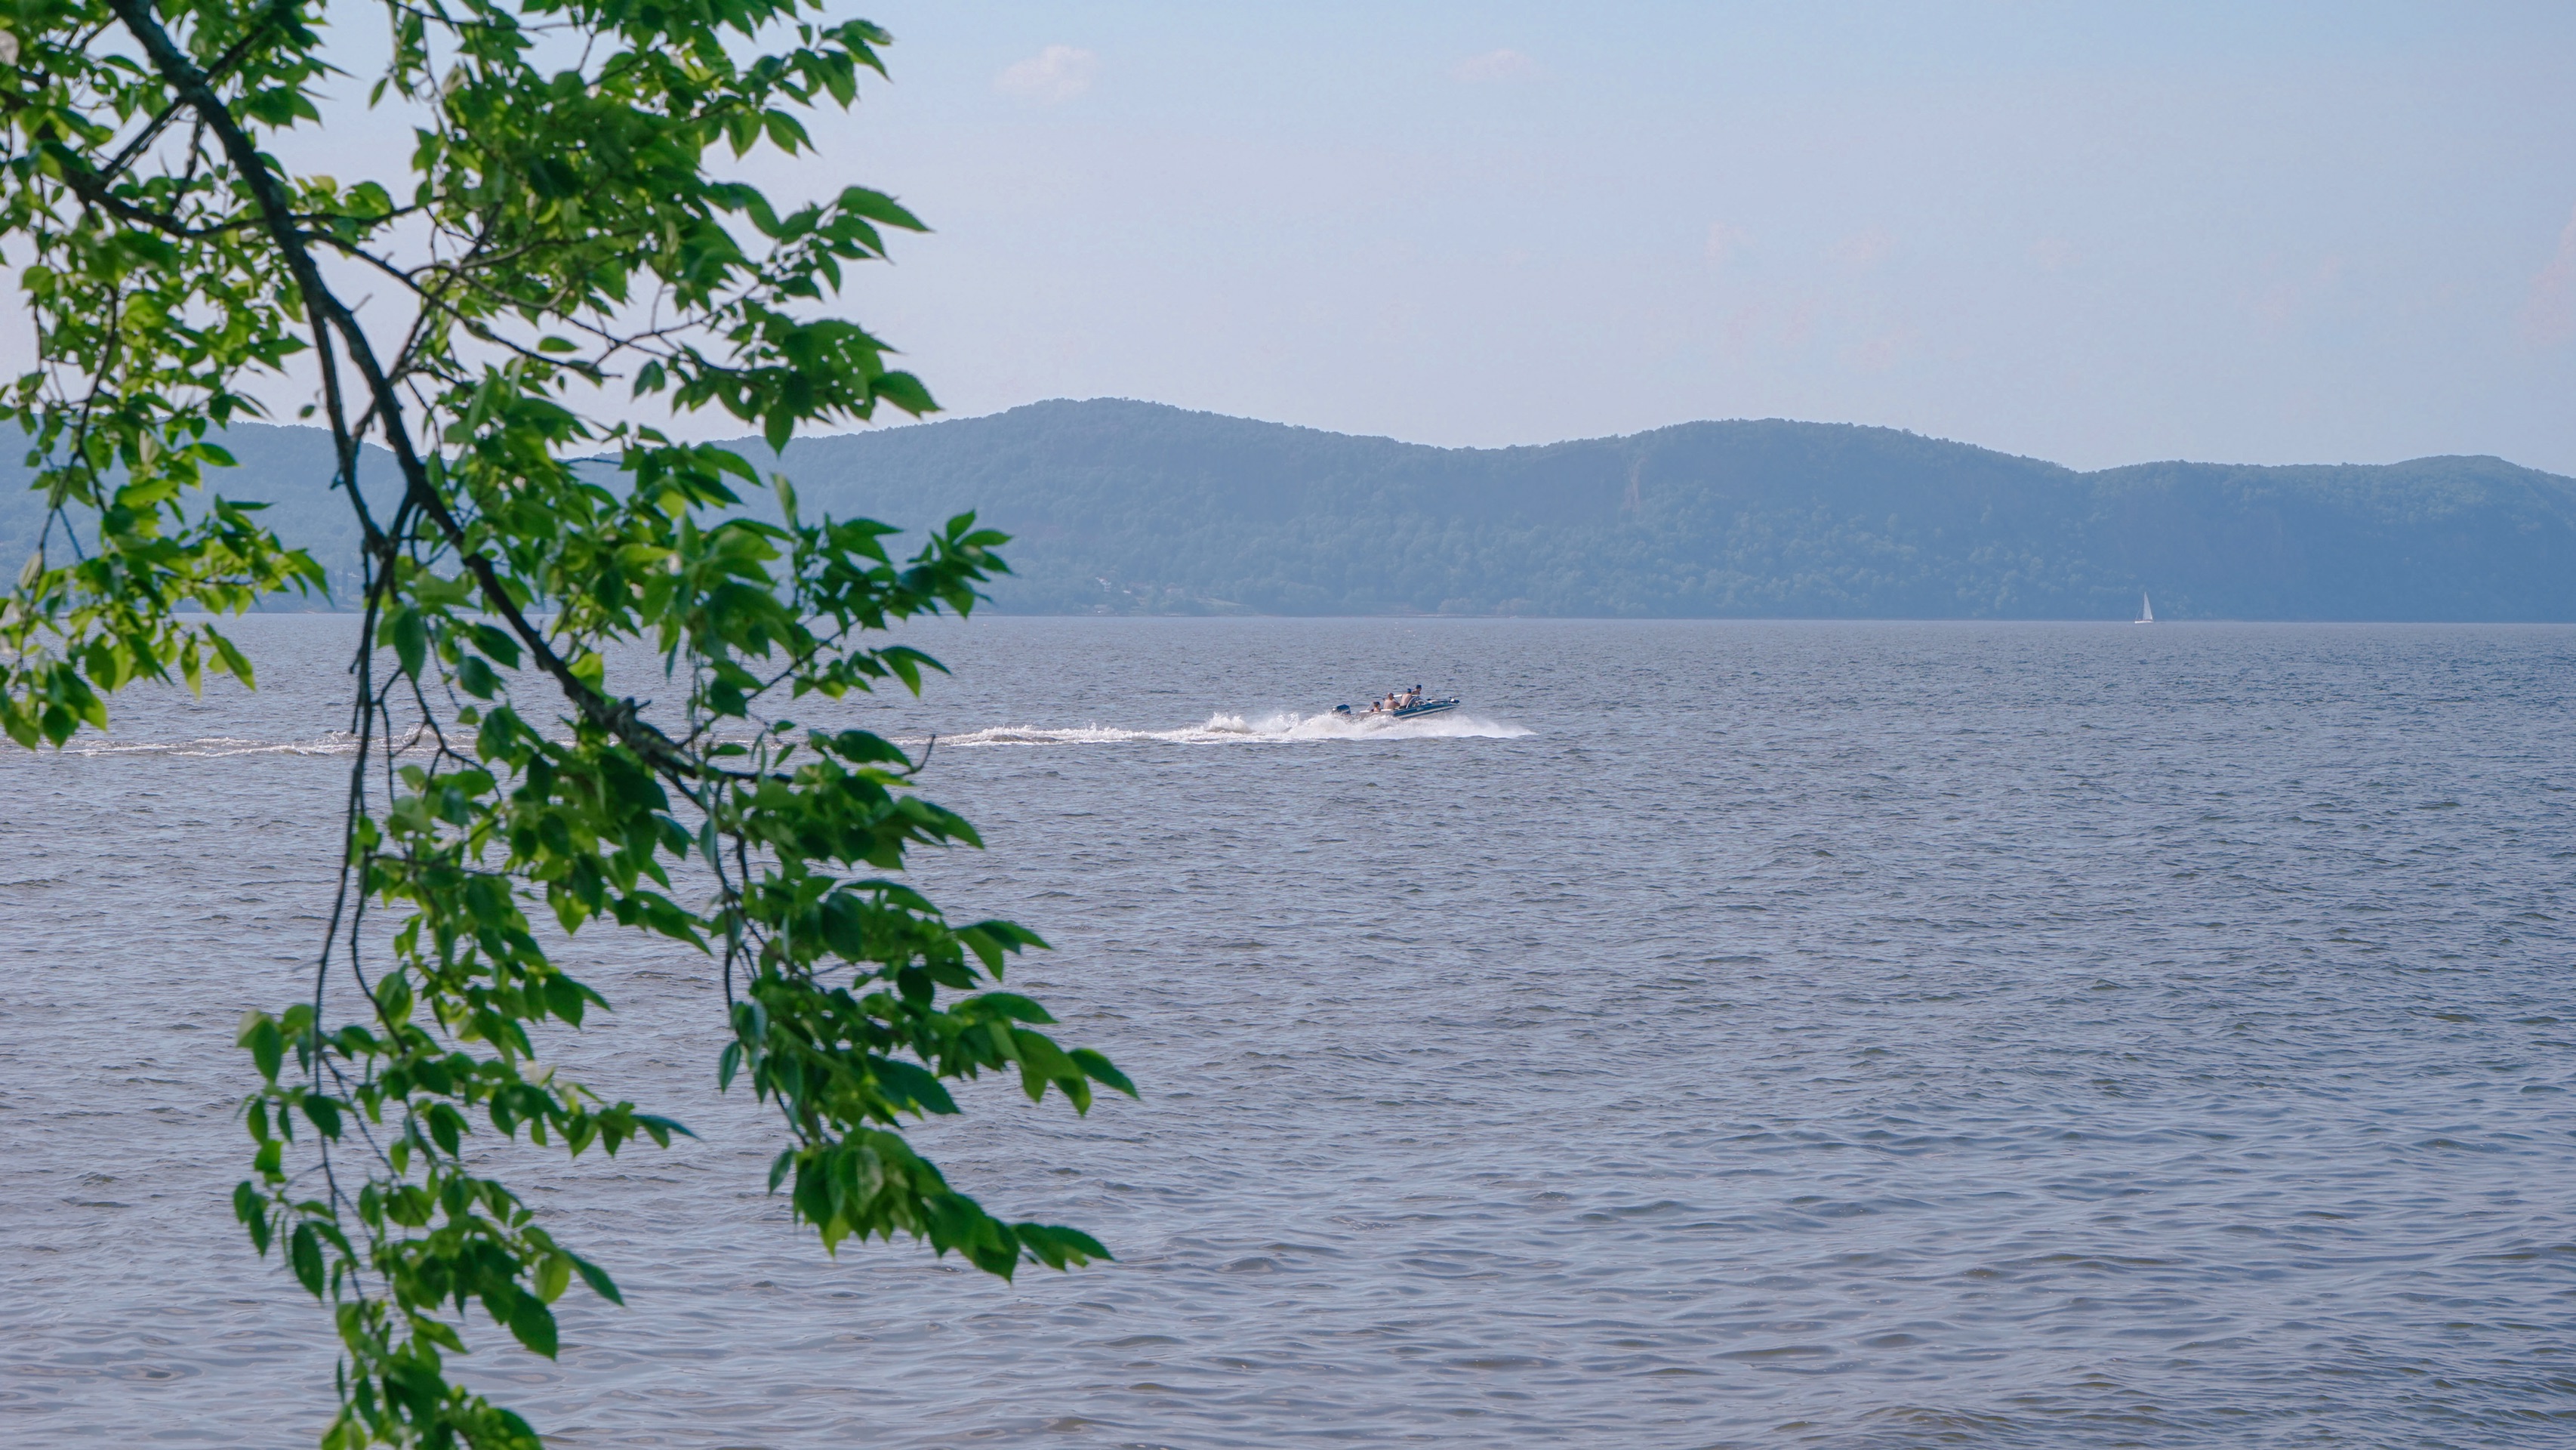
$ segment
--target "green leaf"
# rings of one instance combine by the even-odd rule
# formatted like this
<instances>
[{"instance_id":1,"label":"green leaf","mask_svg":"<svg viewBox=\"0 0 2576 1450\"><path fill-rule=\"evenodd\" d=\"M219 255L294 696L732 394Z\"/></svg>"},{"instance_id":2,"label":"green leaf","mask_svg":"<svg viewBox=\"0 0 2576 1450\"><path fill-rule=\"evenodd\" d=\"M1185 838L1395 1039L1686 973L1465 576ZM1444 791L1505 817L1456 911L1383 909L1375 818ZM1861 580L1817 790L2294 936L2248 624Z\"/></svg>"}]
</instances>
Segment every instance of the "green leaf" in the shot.
<instances>
[{"instance_id":1,"label":"green leaf","mask_svg":"<svg viewBox=\"0 0 2576 1450\"><path fill-rule=\"evenodd\" d=\"M324 1272L320 1236L315 1224L308 1221L297 1225L290 1236L288 1253L292 1271L299 1282L318 1299L322 1296Z\"/></svg>"},{"instance_id":2,"label":"green leaf","mask_svg":"<svg viewBox=\"0 0 2576 1450\"><path fill-rule=\"evenodd\" d=\"M412 1316L408 1321L415 1333L424 1340L455 1353L465 1353L465 1347L461 1338L453 1327L441 1321L423 1316Z\"/></svg>"},{"instance_id":3,"label":"green leaf","mask_svg":"<svg viewBox=\"0 0 2576 1450\"><path fill-rule=\"evenodd\" d=\"M408 1019L414 1000L413 992L407 975L395 974L378 985L376 996L379 1010L384 1020L397 1025Z\"/></svg>"},{"instance_id":4,"label":"green leaf","mask_svg":"<svg viewBox=\"0 0 2576 1450\"><path fill-rule=\"evenodd\" d=\"M792 155L802 150L810 149L810 144L803 126L789 113L771 109L764 118L769 139L782 150Z\"/></svg>"},{"instance_id":5,"label":"green leaf","mask_svg":"<svg viewBox=\"0 0 2576 1450\"><path fill-rule=\"evenodd\" d=\"M1051 1024L1056 1020L1041 1004L1024 996L1006 992L986 992L969 999L971 1005L997 1014L1009 1020L1042 1025Z\"/></svg>"},{"instance_id":6,"label":"green leaf","mask_svg":"<svg viewBox=\"0 0 2576 1450\"><path fill-rule=\"evenodd\" d=\"M496 626L485 623L475 623L466 630L476 649L506 668L517 668L523 657L518 642L507 632Z\"/></svg>"},{"instance_id":7,"label":"green leaf","mask_svg":"<svg viewBox=\"0 0 2576 1450\"><path fill-rule=\"evenodd\" d=\"M695 1138L696 1134L678 1121L665 1117L647 1114L636 1114L635 1120L655 1141L658 1146L667 1147L673 1134Z\"/></svg>"},{"instance_id":8,"label":"green leaf","mask_svg":"<svg viewBox=\"0 0 2576 1450\"><path fill-rule=\"evenodd\" d=\"M567 1254L575 1271L592 1291L613 1304L623 1306L622 1296L614 1282L606 1272L591 1262L578 1256Z\"/></svg>"},{"instance_id":9,"label":"green leaf","mask_svg":"<svg viewBox=\"0 0 2576 1450\"><path fill-rule=\"evenodd\" d=\"M426 659L427 631L423 616L416 606L405 605L392 613L380 630L379 645L389 644L396 652L402 673L418 678Z\"/></svg>"},{"instance_id":10,"label":"green leaf","mask_svg":"<svg viewBox=\"0 0 2576 1450\"><path fill-rule=\"evenodd\" d=\"M898 1105L920 1112L942 1115L955 1114L958 1109L952 1097L930 1072L914 1064L897 1059L876 1059L871 1066L882 1087Z\"/></svg>"},{"instance_id":11,"label":"green leaf","mask_svg":"<svg viewBox=\"0 0 2576 1450\"><path fill-rule=\"evenodd\" d=\"M926 386L910 373L901 371L888 371L873 381L873 390L877 395L904 412L917 417L941 411Z\"/></svg>"},{"instance_id":12,"label":"green leaf","mask_svg":"<svg viewBox=\"0 0 2576 1450\"><path fill-rule=\"evenodd\" d=\"M1131 1098L1138 1098L1139 1094L1131 1081L1102 1054L1090 1048L1076 1048L1066 1054L1087 1077Z\"/></svg>"},{"instance_id":13,"label":"green leaf","mask_svg":"<svg viewBox=\"0 0 2576 1450\"><path fill-rule=\"evenodd\" d=\"M204 632L207 639L230 674L246 688L255 688L253 665L230 640L216 631L210 629Z\"/></svg>"},{"instance_id":14,"label":"green leaf","mask_svg":"<svg viewBox=\"0 0 2576 1450\"><path fill-rule=\"evenodd\" d=\"M585 1009L585 995L579 984L559 974L546 980L543 991L548 1010L559 1019L577 1027L582 1023Z\"/></svg>"},{"instance_id":15,"label":"green leaf","mask_svg":"<svg viewBox=\"0 0 2576 1450\"><path fill-rule=\"evenodd\" d=\"M428 1113L428 1127L432 1139L442 1151L452 1157L460 1152L461 1138L467 1127L466 1120L454 1107L444 1102L432 1104Z\"/></svg>"},{"instance_id":16,"label":"green leaf","mask_svg":"<svg viewBox=\"0 0 2576 1450\"><path fill-rule=\"evenodd\" d=\"M248 1230L259 1256L264 1257L272 1241L272 1227L268 1217L267 1202L252 1182L245 1180L237 1185L234 1194L235 1214Z\"/></svg>"},{"instance_id":17,"label":"green leaf","mask_svg":"<svg viewBox=\"0 0 2576 1450\"><path fill-rule=\"evenodd\" d=\"M911 758L899 747L871 732L853 729L827 736L820 732L811 732L808 738L819 748L827 749L854 764L890 763L910 767Z\"/></svg>"},{"instance_id":18,"label":"green leaf","mask_svg":"<svg viewBox=\"0 0 2576 1450\"><path fill-rule=\"evenodd\" d=\"M1030 1255L1049 1267L1061 1270L1095 1260L1110 1261L1113 1257L1098 1241L1089 1235L1070 1228L1032 1223L1012 1224L1013 1235Z\"/></svg>"},{"instance_id":19,"label":"green leaf","mask_svg":"<svg viewBox=\"0 0 2576 1450\"><path fill-rule=\"evenodd\" d=\"M242 1029L237 1037L237 1044L249 1050L262 1077L274 1085L282 1066L283 1052L283 1038L276 1020L263 1013L247 1014Z\"/></svg>"},{"instance_id":20,"label":"green leaf","mask_svg":"<svg viewBox=\"0 0 2576 1450\"><path fill-rule=\"evenodd\" d=\"M317 1093L307 1095L301 1103L307 1115L327 1139L339 1139L342 1131L341 1104L332 1098Z\"/></svg>"},{"instance_id":21,"label":"green leaf","mask_svg":"<svg viewBox=\"0 0 2576 1450\"><path fill-rule=\"evenodd\" d=\"M914 231L927 231L926 226L913 214L885 194L859 187L848 187L840 195L836 202L841 209L883 224Z\"/></svg>"},{"instance_id":22,"label":"green leaf","mask_svg":"<svg viewBox=\"0 0 2576 1450\"><path fill-rule=\"evenodd\" d=\"M557 1301L568 1286L572 1271L571 1259L563 1254L552 1254L543 1259L537 1269L535 1295L543 1303L549 1305Z\"/></svg>"},{"instance_id":23,"label":"green leaf","mask_svg":"<svg viewBox=\"0 0 2576 1450\"><path fill-rule=\"evenodd\" d=\"M507 1325L514 1337L525 1347L550 1359L555 1358L558 1350L557 1329L554 1317L545 1304L532 1294L520 1294L509 1305Z\"/></svg>"},{"instance_id":24,"label":"green leaf","mask_svg":"<svg viewBox=\"0 0 2576 1450\"><path fill-rule=\"evenodd\" d=\"M975 927L960 929L955 935L958 941L972 951L987 970L998 975L1004 967L1004 947L989 934Z\"/></svg>"}]
</instances>

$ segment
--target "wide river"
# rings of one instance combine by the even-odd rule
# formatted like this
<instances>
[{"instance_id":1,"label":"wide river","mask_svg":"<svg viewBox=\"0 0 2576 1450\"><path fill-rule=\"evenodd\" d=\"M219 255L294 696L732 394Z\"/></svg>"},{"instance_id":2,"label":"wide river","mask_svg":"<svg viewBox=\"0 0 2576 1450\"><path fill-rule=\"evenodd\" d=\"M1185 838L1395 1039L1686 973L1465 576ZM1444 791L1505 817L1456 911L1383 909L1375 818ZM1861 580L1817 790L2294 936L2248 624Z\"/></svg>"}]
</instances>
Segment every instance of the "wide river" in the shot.
<instances>
[{"instance_id":1,"label":"wide river","mask_svg":"<svg viewBox=\"0 0 2576 1450\"><path fill-rule=\"evenodd\" d=\"M563 1446L2568 1446L2576 1437L2576 630L2558 628L999 619L919 633L958 672L926 695L835 712L937 746L929 788L982 825L991 849L925 862L920 874L952 912L1014 916L1056 944L1015 976L1143 1086L1081 1118L990 1081L921 1140L989 1208L1090 1228L1118 1262L1003 1284L904 1244L823 1253L762 1190L775 1124L713 1079L724 1024L705 960L590 930L562 950L619 1010L542 1048L609 1091L689 1122L704 1141L570 1164L510 1149L552 1231L618 1275L631 1308L567 1295L560 1364L524 1355L478 1317L469 1366ZM234 1018L301 994L332 867L345 617L245 620L264 689L129 694L110 738L39 756L0 746L0 1443L310 1445L331 1402L328 1324L274 1260L255 1259L224 1199L247 1165ZM1385 730L1330 728L1314 711L1416 680L1469 701L1457 716Z\"/></svg>"}]
</instances>

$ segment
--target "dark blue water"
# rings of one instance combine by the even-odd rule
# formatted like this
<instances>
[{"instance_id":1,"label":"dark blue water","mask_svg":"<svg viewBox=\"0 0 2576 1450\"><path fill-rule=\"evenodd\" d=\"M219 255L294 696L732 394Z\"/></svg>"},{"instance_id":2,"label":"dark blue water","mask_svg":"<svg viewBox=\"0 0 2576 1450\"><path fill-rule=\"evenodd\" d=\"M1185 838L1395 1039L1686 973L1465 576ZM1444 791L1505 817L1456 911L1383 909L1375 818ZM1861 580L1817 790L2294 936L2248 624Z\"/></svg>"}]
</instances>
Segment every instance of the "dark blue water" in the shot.
<instances>
[{"instance_id":1,"label":"dark blue water","mask_svg":"<svg viewBox=\"0 0 2576 1450\"><path fill-rule=\"evenodd\" d=\"M2492 628L1002 620L929 632L959 674L918 704L858 704L846 714L938 745L934 794L978 820L993 848L922 872L952 911L1014 915L1057 944L1024 978L1147 1088L1079 1120L990 1083L924 1141L988 1207L1092 1228L1119 1263L1004 1285L900 1246L823 1255L760 1190L776 1137L753 1105L713 1093L721 1020L704 960L587 932L565 952L620 1008L550 1056L707 1134L707 1142L563 1168L523 1149L532 1196L559 1236L613 1267L633 1308L570 1298L560 1367L479 1334L484 1381L567 1445L2557 1446L2576 1442L2576 630ZM330 1402L328 1326L278 1267L251 1257L221 1199L244 1169L234 1016L293 998L327 898L341 620L274 618L245 624L269 689L128 699L112 745L0 760L0 1149L0 1438L12 1444L309 1444ZM1375 733L1290 718L1416 680L1469 699L1463 716Z\"/></svg>"}]
</instances>

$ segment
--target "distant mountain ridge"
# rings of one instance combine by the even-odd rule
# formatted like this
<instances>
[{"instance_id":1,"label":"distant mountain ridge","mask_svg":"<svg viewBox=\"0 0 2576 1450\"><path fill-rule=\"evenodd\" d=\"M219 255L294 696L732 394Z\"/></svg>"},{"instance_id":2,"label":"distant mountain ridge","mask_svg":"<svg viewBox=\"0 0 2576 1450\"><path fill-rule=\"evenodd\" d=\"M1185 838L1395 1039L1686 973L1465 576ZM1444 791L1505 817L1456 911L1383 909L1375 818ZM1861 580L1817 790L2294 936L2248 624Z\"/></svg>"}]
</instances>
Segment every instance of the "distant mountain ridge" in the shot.
<instances>
[{"instance_id":1,"label":"distant mountain ridge","mask_svg":"<svg viewBox=\"0 0 2576 1450\"><path fill-rule=\"evenodd\" d=\"M1112 399L1037 403L1000 414L790 443L783 460L808 513L863 514L915 529L969 507L1017 537L995 604L1012 612L1382 614L1878 618L2128 618L2148 590L2164 618L2576 621L2576 481L2484 457L2429 458L2388 465L2246 466L2168 462L2090 472L1888 429L1774 420L1689 423L1629 436L1500 449L1444 449ZM314 429L236 428L226 441L245 466L220 486L228 496L272 498L281 530L344 567L355 558L345 507L324 491L329 449ZM0 552L12 566L32 540L32 497L13 487L0 503ZM766 471L780 460L753 442L735 445Z\"/></svg>"}]
</instances>

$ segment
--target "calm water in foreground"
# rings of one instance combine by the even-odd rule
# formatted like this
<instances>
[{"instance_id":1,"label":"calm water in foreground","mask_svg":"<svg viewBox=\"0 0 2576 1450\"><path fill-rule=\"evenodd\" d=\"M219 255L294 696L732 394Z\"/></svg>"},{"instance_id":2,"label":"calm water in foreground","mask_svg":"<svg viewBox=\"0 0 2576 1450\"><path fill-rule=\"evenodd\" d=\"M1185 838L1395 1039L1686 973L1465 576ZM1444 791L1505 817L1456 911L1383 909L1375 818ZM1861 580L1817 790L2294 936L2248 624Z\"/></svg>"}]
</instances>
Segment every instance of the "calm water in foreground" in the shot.
<instances>
[{"instance_id":1,"label":"calm water in foreground","mask_svg":"<svg viewBox=\"0 0 2576 1450\"><path fill-rule=\"evenodd\" d=\"M532 1198L559 1235L618 1274L632 1309L568 1295L560 1366L478 1333L483 1381L565 1445L2566 1446L2576 1434L2576 631L2564 629L1003 620L925 632L959 678L839 713L909 737L939 732L932 794L977 819L993 847L923 871L951 912L1015 916L1059 947L1017 975L1146 1088L1081 1120L990 1082L924 1140L993 1209L1090 1227L1120 1262L1003 1285L901 1245L823 1254L761 1190L777 1137L759 1108L713 1089L721 1013L703 960L587 932L565 952L620 1010L546 1051L708 1140L565 1167L521 1149ZM327 899L344 619L246 621L268 689L127 699L112 743L41 756L0 749L0 1440L12 1445L309 1445L331 1397L324 1317L230 1224L224 1197L246 1168L234 1017L293 999ZM1471 703L1438 725L1352 733L1284 718L1415 679Z\"/></svg>"}]
</instances>

